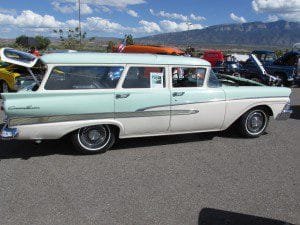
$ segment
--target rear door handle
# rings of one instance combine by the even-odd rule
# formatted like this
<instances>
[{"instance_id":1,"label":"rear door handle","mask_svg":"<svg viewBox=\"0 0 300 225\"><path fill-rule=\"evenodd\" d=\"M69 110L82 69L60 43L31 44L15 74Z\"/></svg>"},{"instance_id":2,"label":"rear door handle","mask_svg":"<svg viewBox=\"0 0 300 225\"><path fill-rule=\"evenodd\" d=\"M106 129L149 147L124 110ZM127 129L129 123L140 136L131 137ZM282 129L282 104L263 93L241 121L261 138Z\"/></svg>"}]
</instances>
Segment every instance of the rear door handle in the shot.
<instances>
[{"instance_id":1,"label":"rear door handle","mask_svg":"<svg viewBox=\"0 0 300 225\"><path fill-rule=\"evenodd\" d=\"M116 99L125 98L129 97L131 95L128 93L124 93L126 94L116 94Z\"/></svg>"},{"instance_id":2,"label":"rear door handle","mask_svg":"<svg viewBox=\"0 0 300 225\"><path fill-rule=\"evenodd\" d=\"M182 96L186 93L184 92L173 92L172 96L173 94L173 97Z\"/></svg>"}]
</instances>

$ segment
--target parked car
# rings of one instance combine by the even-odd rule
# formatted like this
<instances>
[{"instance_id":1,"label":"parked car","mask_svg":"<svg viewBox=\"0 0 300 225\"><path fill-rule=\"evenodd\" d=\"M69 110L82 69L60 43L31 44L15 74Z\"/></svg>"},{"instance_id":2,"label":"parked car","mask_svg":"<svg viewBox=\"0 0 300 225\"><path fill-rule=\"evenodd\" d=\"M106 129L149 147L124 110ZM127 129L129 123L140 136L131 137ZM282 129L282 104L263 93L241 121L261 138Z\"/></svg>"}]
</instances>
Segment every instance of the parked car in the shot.
<instances>
[{"instance_id":1,"label":"parked car","mask_svg":"<svg viewBox=\"0 0 300 225\"><path fill-rule=\"evenodd\" d=\"M215 66L216 67L212 67L214 71L214 72L224 74L231 75L240 76L242 72L242 67L238 60L235 57L231 56L226 56L225 59L225 61L218 61Z\"/></svg>"},{"instance_id":2,"label":"parked car","mask_svg":"<svg viewBox=\"0 0 300 225\"><path fill-rule=\"evenodd\" d=\"M218 62L224 62L224 56L222 52L223 51L217 50L209 50L205 51L202 58L206 60L211 63L211 66L214 67L216 66Z\"/></svg>"},{"instance_id":3,"label":"parked car","mask_svg":"<svg viewBox=\"0 0 300 225\"><path fill-rule=\"evenodd\" d=\"M272 64L277 58L277 57L274 51L262 50L255 50L250 53L256 55L256 56L264 66Z\"/></svg>"},{"instance_id":4,"label":"parked car","mask_svg":"<svg viewBox=\"0 0 300 225\"><path fill-rule=\"evenodd\" d=\"M112 53L108 54L98 53L60 53L41 56L41 61L48 67L41 81L36 78L37 82L33 88L20 91L16 93L2 93L4 103L2 107L7 118L1 133L3 139L33 140L38 141L45 139L58 139L69 135L77 149L83 153L91 153L104 152L112 146L117 138L126 138L165 135L217 131L224 130L231 126L236 125L237 129L242 136L252 138L258 137L264 133L270 116L280 119L288 119L291 113L290 106L290 89L281 87L275 88L261 85L243 78L228 77L224 76L219 80L212 70L210 65L207 61L197 58L174 56ZM20 65L26 65L30 71L37 60L28 58L20 52L20 59L10 58L12 49L1 49L1 56L4 61ZM122 71L121 77L111 75L111 71Z\"/></svg>"},{"instance_id":5,"label":"parked car","mask_svg":"<svg viewBox=\"0 0 300 225\"><path fill-rule=\"evenodd\" d=\"M262 83L269 86L280 86L282 85L282 81L280 77L276 77L268 73L267 71L259 59L254 54L250 54L249 56L249 60L247 60L246 64L241 64L243 65L241 70L240 71L241 76L245 78L250 79L254 81Z\"/></svg>"},{"instance_id":6,"label":"parked car","mask_svg":"<svg viewBox=\"0 0 300 225\"><path fill-rule=\"evenodd\" d=\"M0 93L7 92L11 90L17 90L20 76L20 74L15 71L16 67L17 66L6 64L8 63L0 62Z\"/></svg>"},{"instance_id":7,"label":"parked car","mask_svg":"<svg viewBox=\"0 0 300 225\"><path fill-rule=\"evenodd\" d=\"M31 85L34 81L34 79L31 75L27 68L23 66L11 64L10 63L0 62L0 93L5 93L13 91L14 92ZM37 67L31 69L37 74L43 73L43 69L41 72L41 68Z\"/></svg>"},{"instance_id":8,"label":"parked car","mask_svg":"<svg viewBox=\"0 0 300 225\"><path fill-rule=\"evenodd\" d=\"M281 57L277 59L273 60L274 58L265 54L266 56L262 57L264 54L260 54L258 58L262 63L267 73L281 79L284 86L290 86L300 79L299 75L297 73L297 65L300 54L300 52L298 51L292 51L285 54ZM260 76L260 72L252 58L250 58L243 64L243 68L248 77L255 78L262 81L263 82L265 82L263 78L265 78ZM273 53L270 54L273 55Z\"/></svg>"},{"instance_id":9,"label":"parked car","mask_svg":"<svg viewBox=\"0 0 300 225\"><path fill-rule=\"evenodd\" d=\"M145 53L154 54L171 55L183 55L186 53L181 50L175 47L165 46L144 45L128 45L126 46L125 46L122 52L123 53ZM115 52L117 52L117 49L115 49Z\"/></svg>"}]
</instances>

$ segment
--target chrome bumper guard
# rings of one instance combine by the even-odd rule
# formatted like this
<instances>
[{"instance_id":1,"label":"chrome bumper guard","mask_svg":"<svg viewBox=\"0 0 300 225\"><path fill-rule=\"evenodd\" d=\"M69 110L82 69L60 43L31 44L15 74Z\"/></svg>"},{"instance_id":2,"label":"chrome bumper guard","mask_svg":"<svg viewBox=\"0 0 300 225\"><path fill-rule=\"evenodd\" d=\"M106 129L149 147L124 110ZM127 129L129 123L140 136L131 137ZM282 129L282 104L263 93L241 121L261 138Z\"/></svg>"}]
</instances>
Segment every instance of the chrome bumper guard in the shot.
<instances>
[{"instance_id":1,"label":"chrome bumper guard","mask_svg":"<svg viewBox=\"0 0 300 225\"><path fill-rule=\"evenodd\" d=\"M290 103L287 103L284 107L280 114L276 117L276 120L285 120L289 119L291 115L293 112L290 108Z\"/></svg>"},{"instance_id":2,"label":"chrome bumper guard","mask_svg":"<svg viewBox=\"0 0 300 225\"><path fill-rule=\"evenodd\" d=\"M0 135L0 139L4 140L8 140L13 139L17 137L19 133L17 129L18 128L10 128L7 126L7 122L1 130Z\"/></svg>"}]
</instances>

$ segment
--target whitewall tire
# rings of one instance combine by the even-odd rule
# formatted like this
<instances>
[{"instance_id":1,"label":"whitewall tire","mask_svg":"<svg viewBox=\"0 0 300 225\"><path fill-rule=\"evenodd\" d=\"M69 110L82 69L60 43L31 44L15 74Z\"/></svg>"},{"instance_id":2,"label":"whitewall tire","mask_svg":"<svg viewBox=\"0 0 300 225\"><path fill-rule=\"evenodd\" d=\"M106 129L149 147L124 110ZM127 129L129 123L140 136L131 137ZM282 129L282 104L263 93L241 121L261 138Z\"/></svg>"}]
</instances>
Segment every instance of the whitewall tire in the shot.
<instances>
[{"instance_id":1,"label":"whitewall tire","mask_svg":"<svg viewBox=\"0 0 300 225\"><path fill-rule=\"evenodd\" d=\"M255 138L261 136L265 131L268 125L269 117L266 111L262 109L258 108L256 108L250 110L243 115L241 117L238 122L238 129L241 135L245 137L251 138Z\"/></svg>"},{"instance_id":2,"label":"whitewall tire","mask_svg":"<svg viewBox=\"0 0 300 225\"><path fill-rule=\"evenodd\" d=\"M72 141L74 145L78 151L85 154L89 154L102 153L111 148L115 142L116 136L115 138L115 133L111 126L105 125L96 125L94 126L84 127L78 130L72 134Z\"/></svg>"}]
</instances>

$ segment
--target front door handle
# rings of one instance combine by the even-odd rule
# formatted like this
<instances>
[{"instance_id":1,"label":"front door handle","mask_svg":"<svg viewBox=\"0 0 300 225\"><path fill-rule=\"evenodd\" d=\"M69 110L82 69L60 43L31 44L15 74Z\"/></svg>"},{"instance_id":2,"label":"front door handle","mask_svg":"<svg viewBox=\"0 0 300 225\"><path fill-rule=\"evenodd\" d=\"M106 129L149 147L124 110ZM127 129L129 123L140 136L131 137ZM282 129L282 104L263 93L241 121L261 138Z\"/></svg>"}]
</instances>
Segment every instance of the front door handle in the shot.
<instances>
[{"instance_id":1,"label":"front door handle","mask_svg":"<svg viewBox=\"0 0 300 225\"><path fill-rule=\"evenodd\" d=\"M131 95L128 93L124 93L126 94L116 94L116 99L125 98L129 97Z\"/></svg>"},{"instance_id":2,"label":"front door handle","mask_svg":"<svg viewBox=\"0 0 300 225\"><path fill-rule=\"evenodd\" d=\"M173 92L172 96L173 94L173 97L182 96L186 93L184 92Z\"/></svg>"}]
</instances>

